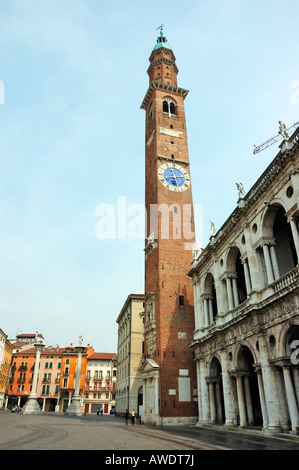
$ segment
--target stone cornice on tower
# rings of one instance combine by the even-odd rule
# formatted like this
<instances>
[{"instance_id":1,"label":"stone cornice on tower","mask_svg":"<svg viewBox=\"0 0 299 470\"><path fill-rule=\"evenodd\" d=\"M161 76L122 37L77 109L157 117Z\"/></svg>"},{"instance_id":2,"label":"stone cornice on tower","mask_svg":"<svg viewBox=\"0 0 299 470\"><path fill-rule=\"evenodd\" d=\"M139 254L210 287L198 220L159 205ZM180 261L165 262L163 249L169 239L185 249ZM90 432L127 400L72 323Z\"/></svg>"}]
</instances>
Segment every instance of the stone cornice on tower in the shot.
<instances>
[{"instance_id":1,"label":"stone cornice on tower","mask_svg":"<svg viewBox=\"0 0 299 470\"><path fill-rule=\"evenodd\" d=\"M141 105L141 109L146 109L149 101L150 101L152 94L155 89L159 89L180 95L182 95L184 99L185 99L189 91L185 89L176 86L153 80L147 91L143 101Z\"/></svg>"}]
</instances>

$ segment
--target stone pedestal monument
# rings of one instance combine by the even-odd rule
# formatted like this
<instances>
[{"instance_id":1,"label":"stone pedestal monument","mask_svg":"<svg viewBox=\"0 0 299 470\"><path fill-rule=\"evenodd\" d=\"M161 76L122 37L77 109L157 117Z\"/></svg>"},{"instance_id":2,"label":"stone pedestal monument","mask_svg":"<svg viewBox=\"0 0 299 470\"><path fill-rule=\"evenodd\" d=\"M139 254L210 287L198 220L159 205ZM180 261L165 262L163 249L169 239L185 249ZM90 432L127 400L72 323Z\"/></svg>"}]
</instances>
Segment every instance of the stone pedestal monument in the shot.
<instances>
[{"instance_id":1,"label":"stone pedestal monument","mask_svg":"<svg viewBox=\"0 0 299 470\"><path fill-rule=\"evenodd\" d=\"M34 346L36 350L36 358L34 370L32 386L32 390L29 396L27 401L23 407L22 414L41 414L40 407L37 401L37 385L39 365L41 352L45 345L45 342L42 335L37 334L35 340Z\"/></svg>"},{"instance_id":2,"label":"stone pedestal monument","mask_svg":"<svg viewBox=\"0 0 299 470\"><path fill-rule=\"evenodd\" d=\"M84 411L83 406L81 403L80 388L81 366L82 359L82 355L85 350L85 347L83 347L83 340L82 336L79 336L79 346L76 347L78 354L76 369L75 384L75 388L71 403L65 413L67 415L74 415L79 416L84 415Z\"/></svg>"}]
</instances>

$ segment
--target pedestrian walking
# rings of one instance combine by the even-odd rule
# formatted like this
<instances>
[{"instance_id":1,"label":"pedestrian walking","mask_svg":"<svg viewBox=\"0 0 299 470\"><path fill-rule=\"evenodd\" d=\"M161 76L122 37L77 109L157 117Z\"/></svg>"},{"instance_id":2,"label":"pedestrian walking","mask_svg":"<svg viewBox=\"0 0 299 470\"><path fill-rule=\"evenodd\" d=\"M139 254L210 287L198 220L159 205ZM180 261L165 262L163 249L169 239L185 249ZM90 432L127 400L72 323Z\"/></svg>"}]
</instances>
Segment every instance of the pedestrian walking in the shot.
<instances>
[{"instance_id":1,"label":"pedestrian walking","mask_svg":"<svg viewBox=\"0 0 299 470\"><path fill-rule=\"evenodd\" d=\"M126 425L128 425L129 416L129 412L128 409L126 409L125 418Z\"/></svg>"},{"instance_id":2,"label":"pedestrian walking","mask_svg":"<svg viewBox=\"0 0 299 470\"><path fill-rule=\"evenodd\" d=\"M103 416L103 408L101 406L101 416Z\"/></svg>"},{"instance_id":3,"label":"pedestrian walking","mask_svg":"<svg viewBox=\"0 0 299 470\"><path fill-rule=\"evenodd\" d=\"M135 422L135 414L134 409L132 409L131 414L131 420L133 426Z\"/></svg>"},{"instance_id":4,"label":"pedestrian walking","mask_svg":"<svg viewBox=\"0 0 299 470\"><path fill-rule=\"evenodd\" d=\"M97 414L99 417L99 407L97 410Z\"/></svg>"}]
</instances>

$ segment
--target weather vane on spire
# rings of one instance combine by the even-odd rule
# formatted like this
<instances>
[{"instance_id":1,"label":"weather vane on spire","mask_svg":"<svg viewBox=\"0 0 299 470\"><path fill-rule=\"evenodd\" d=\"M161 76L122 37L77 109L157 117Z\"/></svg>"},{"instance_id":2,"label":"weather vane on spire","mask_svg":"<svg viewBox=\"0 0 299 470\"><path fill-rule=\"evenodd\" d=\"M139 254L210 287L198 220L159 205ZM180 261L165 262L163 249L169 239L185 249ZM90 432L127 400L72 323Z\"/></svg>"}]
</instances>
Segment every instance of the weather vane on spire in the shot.
<instances>
[{"instance_id":1,"label":"weather vane on spire","mask_svg":"<svg viewBox=\"0 0 299 470\"><path fill-rule=\"evenodd\" d=\"M159 26L156 30L161 29L162 30L164 26L163 24Z\"/></svg>"}]
</instances>

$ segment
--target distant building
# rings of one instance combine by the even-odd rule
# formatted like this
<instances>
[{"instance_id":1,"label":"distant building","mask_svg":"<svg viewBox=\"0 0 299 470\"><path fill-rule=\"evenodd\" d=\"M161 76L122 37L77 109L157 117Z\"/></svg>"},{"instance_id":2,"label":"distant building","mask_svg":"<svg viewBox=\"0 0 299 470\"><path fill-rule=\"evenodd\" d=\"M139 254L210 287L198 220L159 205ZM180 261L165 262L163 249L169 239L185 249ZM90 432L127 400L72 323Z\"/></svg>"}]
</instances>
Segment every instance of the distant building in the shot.
<instances>
[{"instance_id":1,"label":"distant building","mask_svg":"<svg viewBox=\"0 0 299 470\"><path fill-rule=\"evenodd\" d=\"M95 413L102 408L105 415L115 411L116 377L117 379L117 355L114 353L99 353L97 352L88 357L87 365L85 391L84 402L84 409L85 413Z\"/></svg>"},{"instance_id":2,"label":"distant building","mask_svg":"<svg viewBox=\"0 0 299 470\"><path fill-rule=\"evenodd\" d=\"M116 410L117 414L125 415L126 409L130 410L134 409L135 413L142 414L143 396L143 389L142 378L139 370L144 358L144 306L145 296L141 294L130 294L127 298L116 321L118 324L118 373L116 391Z\"/></svg>"},{"instance_id":3,"label":"distant building","mask_svg":"<svg viewBox=\"0 0 299 470\"><path fill-rule=\"evenodd\" d=\"M71 403L72 397L75 391L75 387L76 369L78 353L76 348L71 344L70 346L64 349L62 356L62 360L60 382L57 407L56 406L56 411L61 411L65 412ZM88 345L82 355L81 367L80 382L79 392L81 397L81 403L83 407L83 404L85 389L87 362L89 357L94 354L94 349Z\"/></svg>"},{"instance_id":4,"label":"distant building","mask_svg":"<svg viewBox=\"0 0 299 470\"><path fill-rule=\"evenodd\" d=\"M40 358L39 376L37 386L37 397L38 395L42 411L54 411L58 401L59 391L59 386L61 374L62 358L65 348L60 348L57 346L55 347L45 348L42 352Z\"/></svg>"},{"instance_id":5,"label":"distant building","mask_svg":"<svg viewBox=\"0 0 299 470\"><path fill-rule=\"evenodd\" d=\"M13 347L9 340L8 341L7 336L0 328L0 407L4 406L5 402L5 397L8 386L12 356Z\"/></svg>"},{"instance_id":6,"label":"distant building","mask_svg":"<svg viewBox=\"0 0 299 470\"><path fill-rule=\"evenodd\" d=\"M38 402L42 411L49 411L64 412L70 405L75 388L75 380L77 357L77 349L71 344L69 347L59 348L59 346L44 348L41 354L38 374L37 389ZM15 340L10 340L14 348L12 352L12 362L8 385L6 406L12 407L15 406L23 407L32 389L32 385L36 355L36 350L34 346L35 335L25 335L25 337L19 335ZM94 353L93 348L88 345L82 357L80 388L80 392L82 399L82 407L85 390L85 383L87 364L87 358Z\"/></svg>"},{"instance_id":7,"label":"distant building","mask_svg":"<svg viewBox=\"0 0 299 470\"><path fill-rule=\"evenodd\" d=\"M31 347L23 351L21 350L13 354L11 372L9 380L8 393L7 391L8 399L7 405L10 407L17 406L22 408L27 400L32 388L32 383L33 377L36 351L32 344Z\"/></svg>"}]
</instances>

